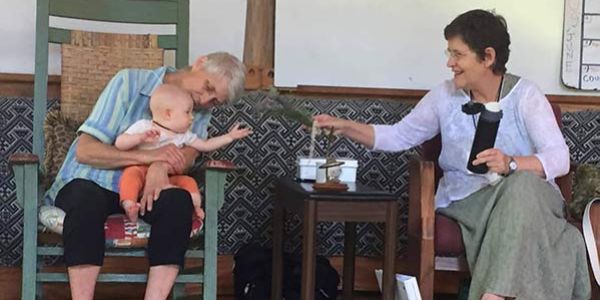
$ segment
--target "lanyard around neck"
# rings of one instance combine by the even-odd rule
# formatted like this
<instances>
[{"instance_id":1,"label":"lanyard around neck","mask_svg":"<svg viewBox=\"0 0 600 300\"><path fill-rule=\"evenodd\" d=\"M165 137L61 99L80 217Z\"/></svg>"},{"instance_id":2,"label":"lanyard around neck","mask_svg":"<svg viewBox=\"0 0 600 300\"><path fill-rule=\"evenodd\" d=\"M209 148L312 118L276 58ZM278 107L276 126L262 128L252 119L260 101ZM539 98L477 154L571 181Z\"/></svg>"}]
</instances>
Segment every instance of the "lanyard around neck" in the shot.
<instances>
[{"instance_id":1,"label":"lanyard around neck","mask_svg":"<svg viewBox=\"0 0 600 300\"><path fill-rule=\"evenodd\" d=\"M498 88L496 100L494 101L499 102L500 99L503 91L504 89L504 75L502 75L500 84ZM470 99L473 103L474 102L473 95L472 91L470 90L469 89L469 93Z\"/></svg>"},{"instance_id":2,"label":"lanyard around neck","mask_svg":"<svg viewBox=\"0 0 600 300\"><path fill-rule=\"evenodd\" d=\"M503 91L504 89L504 75L503 75L498 89L497 96L495 101L498 102L499 102L500 99ZM469 113L471 114L474 127L475 128L477 128L475 114L477 113ZM470 101L471 104L476 103L473 99L473 94L471 90L469 91ZM483 104L479 103L479 105L482 107L478 109L480 110L483 109Z\"/></svg>"}]
</instances>

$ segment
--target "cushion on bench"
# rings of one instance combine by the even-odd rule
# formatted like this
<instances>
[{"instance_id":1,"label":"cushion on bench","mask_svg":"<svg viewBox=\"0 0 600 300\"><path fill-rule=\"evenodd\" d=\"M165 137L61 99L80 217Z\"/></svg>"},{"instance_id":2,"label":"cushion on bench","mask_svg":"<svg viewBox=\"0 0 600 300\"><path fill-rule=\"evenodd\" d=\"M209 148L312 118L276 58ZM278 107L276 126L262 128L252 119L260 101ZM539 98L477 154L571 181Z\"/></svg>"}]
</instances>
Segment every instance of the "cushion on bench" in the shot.
<instances>
[{"instance_id":1,"label":"cushion on bench","mask_svg":"<svg viewBox=\"0 0 600 300\"><path fill-rule=\"evenodd\" d=\"M106 244L106 248L141 248L146 247L152 226L140 219L136 222L132 222L123 214L114 214L109 216L104 225ZM65 213L63 210L57 207L49 205L45 205L39 208L39 220L42 225L50 231L62 235ZM203 227L203 221L194 217L192 224L192 230L190 234L190 238L194 238L199 236Z\"/></svg>"}]
</instances>

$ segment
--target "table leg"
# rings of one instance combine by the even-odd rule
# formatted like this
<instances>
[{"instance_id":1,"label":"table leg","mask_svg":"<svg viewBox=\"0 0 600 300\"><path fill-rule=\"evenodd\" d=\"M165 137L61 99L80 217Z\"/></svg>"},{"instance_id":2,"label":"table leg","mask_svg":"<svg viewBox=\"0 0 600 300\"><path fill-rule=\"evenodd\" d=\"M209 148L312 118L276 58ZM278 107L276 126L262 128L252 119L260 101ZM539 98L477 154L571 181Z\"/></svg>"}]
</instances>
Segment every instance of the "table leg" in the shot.
<instances>
[{"instance_id":1,"label":"table leg","mask_svg":"<svg viewBox=\"0 0 600 300\"><path fill-rule=\"evenodd\" d=\"M386 218L384 254L382 283L383 297L384 300L394 300L395 263L396 247L397 215L397 201L390 201L387 206Z\"/></svg>"},{"instance_id":2,"label":"table leg","mask_svg":"<svg viewBox=\"0 0 600 300\"><path fill-rule=\"evenodd\" d=\"M351 300L353 295L354 286L355 252L356 227L356 223L352 222L345 222L344 245L343 272L343 300Z\"/></svg>"},{"instance_id":3,"label":"table leg","mask_svg":"<svg viewBox=\"0 0 600 300\"><path fill-rule=\"evenodd\" d=\"M278 191L274 204L272 224L273 232L273 244L272 267L272 278L271 299L276 300L282 299L282 288L283 258L283 238L284 216L284 209L280 197L281 195Z\"/></svg>"},{"instance_id":4,"label":"table leg","mask_svg":"<svg viewBox=\"0 0 600 300\"><path fill-rule=\"evenodd\" d=\"M301 294L301 300L314 300L315 284L315 261L316 263L315 250L316 212L316 202L313 200L305 200L304 203L303 237L303 250L302 271Z\"/></svg>"}]
</instances>

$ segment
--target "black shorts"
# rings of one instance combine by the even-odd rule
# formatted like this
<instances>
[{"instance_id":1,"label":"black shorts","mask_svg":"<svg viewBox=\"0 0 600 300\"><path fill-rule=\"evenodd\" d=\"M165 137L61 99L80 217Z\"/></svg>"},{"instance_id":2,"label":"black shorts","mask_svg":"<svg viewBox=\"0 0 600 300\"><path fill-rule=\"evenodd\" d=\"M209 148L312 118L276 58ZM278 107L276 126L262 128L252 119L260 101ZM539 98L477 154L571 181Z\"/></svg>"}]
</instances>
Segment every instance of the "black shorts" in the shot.
<instances>
[{"instance_id":1,"label":"black shorts","mask_svg":"<svg viewBox=\"0 0 600 300\"><path fill-rule=\"evenodd\" d=\"M105 242L104 223L109 215L124 212L120 206L119 194L105 189L91 181L82 179L75 179L63 187L59 192L55 201L56 206L64 210L66 214L63 233L64 257L67 266L83 265L88 264L102 266L105 250ZM152 211L146 213L141 218L152 226L151 234L148 243L148 257L150 266L163 265L176 265L183 266L185 253L188 247L192 221L193 206L190 194L185 190L177 188L171 188L162 191L159 198L154 202Z\"/></svg>"}]
</instances>

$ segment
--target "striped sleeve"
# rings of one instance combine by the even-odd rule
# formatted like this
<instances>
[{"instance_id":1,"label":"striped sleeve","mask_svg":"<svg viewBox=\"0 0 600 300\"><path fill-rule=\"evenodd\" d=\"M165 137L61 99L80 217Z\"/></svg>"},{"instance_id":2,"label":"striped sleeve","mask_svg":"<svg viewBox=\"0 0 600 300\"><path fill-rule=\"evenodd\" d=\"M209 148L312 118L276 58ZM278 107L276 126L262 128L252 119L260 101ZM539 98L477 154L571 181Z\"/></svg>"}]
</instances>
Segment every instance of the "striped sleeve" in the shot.
<instances>
[{"instance_id":1,"label":"striped sleeve","mask_svg":"<svg viewBox=\"0 0 600 300\"><path fill-rule=\"evenodd\" d=\"M91 135L103 142L109 144L113 144L118 134L119 126L125 115L128 101L133 98L130 94L130 90L129 70L122 70L115 75L107 85L99 97L90 115L78 130L78 133L86 133Z\"/></svg>"},{"instance_id":2,"label":"striped sleeve","mask_svg":"<svg viewBox=\"0 0 600 300\"><path fill-rule=\"evenodd\" d=\"M211 114L210 111L200 111L195 114L195 115L191 130L195 135L202 139L206 139L208 135L208 126L211 118Z\"/></svg>"}]
</instances>

